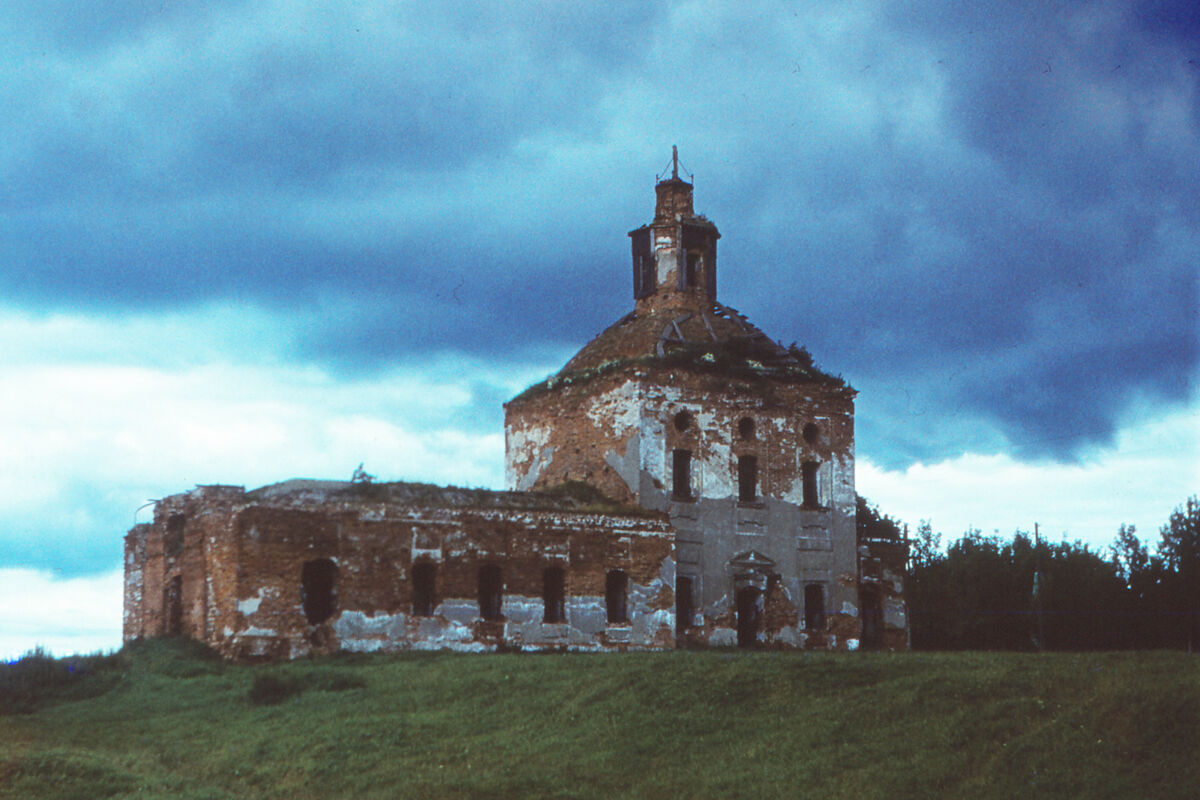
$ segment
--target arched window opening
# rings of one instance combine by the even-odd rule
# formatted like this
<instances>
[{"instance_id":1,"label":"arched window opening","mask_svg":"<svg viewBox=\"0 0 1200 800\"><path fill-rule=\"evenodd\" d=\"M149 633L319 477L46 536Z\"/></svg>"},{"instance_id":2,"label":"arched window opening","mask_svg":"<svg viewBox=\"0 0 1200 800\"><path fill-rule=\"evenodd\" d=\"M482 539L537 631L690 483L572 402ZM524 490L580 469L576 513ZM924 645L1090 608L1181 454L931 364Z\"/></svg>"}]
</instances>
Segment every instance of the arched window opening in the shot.
<instances>
[{"instance_id":1,"label":"arched window opening","mask_svg":"<svg viewBox=\"0 0 1200 800\"><path fill-rule=\"evenodd\" d=\"M744 440L751 440L755 438L756 434L756 425L754 419L750 417L743 417L738 424L738 432L740 437Z\"/></svg>"},{"instance_id":2,"label":"arched window opening","mask_svg":"<svg viewBox=\"0 0 1200 800\"><path fill-rule=\"evenodd\" d=\"M416 616L432 616L436 607L436 564L427 560L413 564L412 569L412 613Z\"/></svg>"},{"instance_id":3,"label":"arched window opening","mask_svg":"<svg viewBox=\"0 0 1200 800\"><path fill-rule=\"evenodd\" d=\"M480 616L486 620L498 620L502 618L503 581L500 566L492 564L487 564L480 567L478 575L478 595Z\"/></svg>"},{"instance_id":4,"label":"arched window opening","mask_svg":"<svg viewBox=\"0 0 1200 800\"><path fill-rule=\"evenodd\" d=\"M803 439L810 445L815 445L818 441L820 434L819 427L814 423L810 422L803 427L802 432Z\"/></svg>"},{"instance_id":5,"label":"arched window opening","mask_svg":"<svg viewBox=\"0 0 1200 800\"><path fill-rule=\"evenodd\" d=\"M547 567L543 573L543 591L544 613L543 622L548 623L561 623L565 621L565 570L560 567Z\"/></svg>"},{"instance_id":6,"label":"arched window opening","mask_svg":"<svg viewBox=\"0 0 1200 800\"><path fill-rule=\"evenodd\" d=\"M606 599L607 623L628 623L627 597L628 593L628 583L626 574L620 570L610 570L606 576Z\"/></svg>"},{"instance_id":7,"label":"arched window opening","mask_svg":"<svg viewBox=\"0 0 1200 800\"><path fill-rule=\"evenodd\" d=\"M804 601L805 629L809 631L823 631L825 627L825 594L823 584L809 584L805 586Z\"/></svg>"},{"instance_id":8,"label":"arched window opening","mask_svg":"<svg viewBox=\"0 0 1200 800\"><path fill-rule=\"evenodd\" d=\"M690 428L692 420L692 416L688 411L684 410L675 414L673 422L677 431L684 432Z\"/></svg>"},{"instance_id":9,"label":"arched window opening","mask_svg":"<svg viewBox=\"0 0 1200 800\"><path fill-rule=\"evenodd\" d=\"M321 624L330 618L336 611L336 591L337 565L331 559L317 559L303 563L301 574L301 597L303 610L309 624L314 625Z\"/></svg>"}]
</instances>

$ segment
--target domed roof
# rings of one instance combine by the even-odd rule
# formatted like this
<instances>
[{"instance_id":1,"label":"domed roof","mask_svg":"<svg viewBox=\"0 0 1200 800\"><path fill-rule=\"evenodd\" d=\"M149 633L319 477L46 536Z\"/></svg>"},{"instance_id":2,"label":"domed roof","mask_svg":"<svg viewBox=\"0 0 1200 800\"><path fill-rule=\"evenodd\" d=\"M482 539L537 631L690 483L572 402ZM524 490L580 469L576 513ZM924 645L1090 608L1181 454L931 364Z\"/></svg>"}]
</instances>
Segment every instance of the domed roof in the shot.
<instances>
[{"instance_id":1,"label":"domed roof","mask_svg":"<svg viewBox=\"0 0 1200 800\"><path fill-rule=\"evenodd\" d=\"M675 369L728 375L744 379L771 379L789 382L818 382L846 388L844 380L821 371L805 349L795 346L785 347L774 341L737 311L720 303L713 302L694 305L638 309L629 313L590 341L555 375L527 389L519 398L565 385L573 385L629 367Z\"/></svg>"},{"instance_id":2,"label":"domed roof","mask_svg":"<svg viewBox=\"0 0 1200 800\"><path fill-rule=\"evenodd\" d=\"M563 368L564 373L596 368L607 362L626 359L661 358L684 351L694 351L697 356L733 348L746 358L754 360L764 367L781 367L798 365L796 358L752 324L741 313L719 303L714 302L690 307L669 307L633 311L598 335L575 355Z\"/></svg>"}]
</instances>

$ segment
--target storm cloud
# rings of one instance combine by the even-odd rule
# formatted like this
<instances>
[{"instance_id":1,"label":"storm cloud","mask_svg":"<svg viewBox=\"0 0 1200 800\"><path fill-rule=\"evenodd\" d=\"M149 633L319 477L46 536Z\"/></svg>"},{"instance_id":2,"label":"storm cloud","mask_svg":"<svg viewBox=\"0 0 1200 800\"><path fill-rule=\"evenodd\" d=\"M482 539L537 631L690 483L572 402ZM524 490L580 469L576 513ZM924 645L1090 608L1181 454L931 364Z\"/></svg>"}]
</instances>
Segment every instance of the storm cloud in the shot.
<instances>
[{"instance_id":1,"label":"storm cloud","mask_svg":"<svg viewBox=\"0 0 1200 800\"><path fill-rule=\"evenodd\" d=\"M859 454L884 469L997 452L1030 463L1075 463L1112 444L1127 421L1175 412L1194 400L1200 297L1200 13L1193 2L851 2L455 4L453 8L404 3L50 3L0 10L5 56L0 66L0 309L65 344L64 318L106 322L74 362L187 369L226 360L237 369L290 369L279 385L295 387L308 370L372 390L402 375L458 381L453 413L419 410L378 456L392 458L422 427L472 438L497 434L500 401L563 360L630 307L627 232L651 217L654 181L675 143L695 182L697 207L722 229L719 296L786 344L795 340L860 390ZM82 476L59 496L68 510L49 533L66 541L113 488ZM33 546L13 538L5 553L17 563L43 565ZM155 316L188 321L186 334L164 334ZM316 473L331 450L313 446L302 462ZM495 482L495 474L473 463L463 481ZM395 473L450 480L442 470L394 469ZM63 570L100 557L83 547ZM144 464L135 485L156 493Z\"/></svg>"}]
</instances>

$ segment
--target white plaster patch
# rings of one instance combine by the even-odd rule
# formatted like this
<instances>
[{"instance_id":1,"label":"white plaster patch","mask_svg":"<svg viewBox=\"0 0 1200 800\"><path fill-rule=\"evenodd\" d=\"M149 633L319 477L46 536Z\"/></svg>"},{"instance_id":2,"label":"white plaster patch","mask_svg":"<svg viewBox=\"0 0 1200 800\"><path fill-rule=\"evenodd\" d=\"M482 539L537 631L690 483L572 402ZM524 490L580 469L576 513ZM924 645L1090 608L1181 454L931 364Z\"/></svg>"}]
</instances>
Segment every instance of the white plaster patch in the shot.
<instances>
[{"instance_id":1,"label":"white plaster patch","mask_svg":"<svg viewBox=\"0 0 1200 800\"><path fill-rule=\"evenodd\" d=\"M508 430L508 444L510 452L519 453L541 449L549 443L550 433L549 427L533 424L519 428L513 427Z\"/></svg>"},{"instance_id":2,"label":"white plaster patch","mask_svg":"<svg viewBox=\"0 0 1200 800\"><path fill-rule=\"evenodd\" d=\"M850 651L856 651L859 646L859 640L857 639L851 638L846 640L846 649Z\"/></svg>"},{"instance_id":3,"label":"white plaster patch","mask_svg":"<svg viewBox=\"0 0 1200 800\"><path fill-rule=\"evenodd\" d=\"M906 608L903 601L893 598L889 598L884 605L884 620L885 624L892 627L901 628L905 627L907 623L906 618Z\"/></svg>"},{"instance_id":4,"label":"white plaster patch","mask_svg":"<svg viewBox=\"0 0 1200 800\"><path fill-rule=\"evenodd\" d=\"M250 615L256 613L263 599L263 597L261 589L259 593L251 597L237 602L238 611L244 615Z\"/></svg>"},{"instance_id":5,"label":"white plaster patch","mask_svg":"<svg viewBox=\"0 0 1200 800\"><path fill-rule=\"evenodd\" d=\"M480 616L478 601L460 598L448 598L437 606L436 615L460 625L468 625Z\"/></svg>"},{"instance_id":6,"label":"white plaster patch","mask_svg":"<svg viewBox=\"0 0 1200 800\"><path fill-rule=\"evenodd\" d=\"M858 617L858 609L852 602L845 601L842 605L842 613L851 617Z\"/></svg>"},{"instance_id":7,"label":"white plaster patch","mask_svg":"<svg viewBox=\"0 0 1200 800\"><path fill-rule=\"evenodd\" d=\"M252 626L242 631L237 635L240 637L269 637L273 638L278 636L277 632L271 629L256 627Z\"/></svg>"},{"instance_id":8,"label":"white plaster patch","mask_svg":"<svg viewBox=\"0 0 1200 800\"><path fill-rule=\"evenodd\" d=\"M539 450L536 456L529 464L525 473L515 480L513 488L519 491L527 491L531 489L542 473L552 463L554 452L554 446L546 445Z\"/></svg>"},{"instance_id":9,"label":"white plaster patch","mask_svg":"<svg viewBox=\"0 0 1200 800\"><path fill-rule=\"evenodd\" d=\"M503 596L501 612L506 619L515 625L537 622L539 623L544 615L544 607L542 598L533 598L525 596L507 594Z\"/></svg>"},{"instance_id":10,"label":"white plaster patch","mask_svg":"<svg viewBox=\"0 0 1200 800\"><path fill-rule=\"evenodd\" d=\"M522 485L531 485L552 457L552 451L546 452L550 437L550 428L545 426L530 424L519 427L506 425L506 438L505 483L510 490L519 490Z\"/></svg>"},{"instance_id":11,"label":"white plaster patch","mask_svg":"<svg viewBox=\"0 0 1200 800\"><path fill-rule=\"evenodd\" d=\"M676 566L675 559L668 555L661 563L658 580L659 585L663 585L673 587L675 586Z\"/></svg>"},{"instance_id":12,"label":"white plaster patch","mask_svg":"<svg viewBox=\"0 0 1200 800\"><path fill-rule=\"evenodd\" d=\"M714 628L708 639L708 645L715 647L731 647L737 645L737 634L735 630L730 628L719 627Z\"/></svg>"},{"instance_id":13,"label":"white plaster patch","mask_svg":"<svg viewBox=\"0 0 1200 800\"><path fill-rule=\"evenodd\" d=\"M623 456L615 450L609 450L605 456L605 461L618 475L626 485L630 492L636 494L639 490L640 435L636 432L625 441L625 447Z\"/></svg>"},{"instance_id":14,"label":"white plaster patch","mask_svg":"<svg viewBox=\"0 0 1200 800\"><path fill-rule=\"evenodd\" d=\"M602 429L610 426L617 436L625 436L630 431L638 428L641 416L641 401L638 382L630 380L592 400L585 409L584 413L595 427Z\"/></svg>"}]
</instances>

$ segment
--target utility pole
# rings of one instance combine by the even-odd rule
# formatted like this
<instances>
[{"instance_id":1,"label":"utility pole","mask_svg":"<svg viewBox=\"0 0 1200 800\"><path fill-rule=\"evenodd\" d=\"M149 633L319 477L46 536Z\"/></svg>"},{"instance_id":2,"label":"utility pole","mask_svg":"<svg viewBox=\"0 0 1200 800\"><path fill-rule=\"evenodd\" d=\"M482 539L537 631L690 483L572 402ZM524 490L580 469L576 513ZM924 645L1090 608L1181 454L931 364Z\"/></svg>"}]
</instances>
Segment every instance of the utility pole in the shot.
<instances>
[{"instance_id":1,"label":"utility pole","mask_svg":"<svg viewBox=\"0 0 1200 800\"><path fill-rule=\"evenodd\" d=\"M1034 526L1035 538L1035 569L1033 577L1032 594L1032 602L1036 619L1036 627L1035 646L1041 652L1044 648L1044 623L1042 589L1043 578L1042 571L1042 555L1040 541L1039 525L1036 521Z\"/></svg>"}]
</instances>

